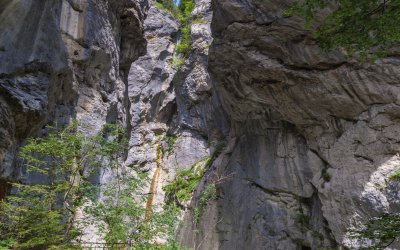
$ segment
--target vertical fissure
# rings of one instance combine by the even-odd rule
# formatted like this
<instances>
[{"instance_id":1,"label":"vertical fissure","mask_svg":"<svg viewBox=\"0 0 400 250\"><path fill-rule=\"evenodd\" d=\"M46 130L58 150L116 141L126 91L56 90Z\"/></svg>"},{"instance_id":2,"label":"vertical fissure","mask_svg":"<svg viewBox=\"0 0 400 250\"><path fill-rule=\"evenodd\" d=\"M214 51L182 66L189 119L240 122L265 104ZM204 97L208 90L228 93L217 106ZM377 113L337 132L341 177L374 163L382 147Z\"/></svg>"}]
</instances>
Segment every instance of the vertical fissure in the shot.
<instances>
[{"instance_id":1,"label":"vertical fissure","mask_svg":"<svg viewBox=\"0 0 400 250\"><path fill-rule=\"evenodd\" d=\"M150 217L152 215L154 202L154 198L157 193L157 190L160 178L162 173L163 157L163 153L160 142L158 142L157 145L157 153L156 166L149 189L149 195L147 199L146 206L146 212L145 217L146 219Z\"/></svg>"}]
</instances>

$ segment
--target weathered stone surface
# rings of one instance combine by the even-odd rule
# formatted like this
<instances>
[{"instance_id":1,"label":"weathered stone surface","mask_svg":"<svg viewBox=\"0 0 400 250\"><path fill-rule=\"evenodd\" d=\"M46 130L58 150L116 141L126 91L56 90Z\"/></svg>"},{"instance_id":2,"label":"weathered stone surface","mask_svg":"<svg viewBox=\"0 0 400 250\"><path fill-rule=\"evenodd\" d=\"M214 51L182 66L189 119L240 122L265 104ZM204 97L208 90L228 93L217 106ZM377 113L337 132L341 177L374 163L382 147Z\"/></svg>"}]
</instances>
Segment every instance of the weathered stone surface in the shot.
<instances>
[{"instance_id":1,"label":"weathered stone surface","mask_svg":"<svg viewBox=\"0 0 400 250\"><path fill-rule=\"evenodd\" d=\"M29 136L33 134L41 135L39 130L43 125L51 123L60 127L74 119L92 127L88 132L94 132L107 122L119 121L126 125L125 104L126 65L129 64L145 51L146 42L143 36L143 22L148 6L148 1L106 1L102 0L90 1L71 0L67 1L25 1L5 0L0 3L0 87L0 116L1 120L0 145L0 168L1 178L14 179L19 176L15 160L18 147Z\"/></svg>"},{"instance_id":2,"label":"weathered stone surface","mask_svg":"<svg viewBox=\"0 0 400 250\"><path fill-rule=\"evenodd\" d=\"M384 212L400 212L398 182L387 179L399 167L400 109L399 95L400 61L395 56L372 63L360 63L354 58L344 59L339 52L324 53L304 28L298 16L283 17L282 13L292 0L196 0L191 29L192 49L179 71L174 65L174 50L179 37L179 24L168 12L151 7L147 0L37 1L0 0L0 123L0 179L16 180L20 175L16 160L18 148L28 136L44 134L43 126L49 123L61 126L75 119L92 126L88 133L95 133L104 123L117 121L128 128L130 146L125 163L127 167L140 166L158 179L152 190L155 203L161 203L164 197L162 186L174 177L177 170L190 168L194 163L221 150L196 192L187 212L179 237L183 244L197 249L317 249L347 247L358 248L366 242L348 239L345 233L352 227L357 227L370 218ZM218 199L209 201L199 223L194 223L193 213L206 186L217 184ZM107 182L113 178L109 173L100 182ZM400 248L397 240L390 246L394 249Z\"/></svg>"},{"instance_id":3,"label":"weathered stone surface","mask_svg":"<svg viewBox=\"0 0 400 250\"><path fill-rule=\"evenodd\" d=\"M154 7L149 9L149 15L145 22L145 36L148 41L147 48L147 54L141 57L131 65L128 77L128 96L130 103L129 111L131 131L130 140L130 153L128 154L127 165L145 164L149 161L155 163L157 151L157 146L160 139L157 135L161 135L166 133L168 129L167 123L169 123L172 115L176 111L175 96L171 85L171 81L175 72L172 61L173 53L175 46L175 41L178 30L178 23L165 11L161 11Z\"/></svg>"},{"instance_id":4,"label":"weathered stone surface","mask_svg":"<svg viewBox=\"0 0 400 250\"><path fill-rule=\"evenodd\" d=\"M84 126L80 128L89 134L94 134L106 123L117 122L125 126L130 122L127 93L127 74L131 63L146 52L146 41L143 34L143 24L149 4L147 0L128 0L116 1L96 0L92 1L70 0L17 1L6 0L0 2L0 87L0 179L11 181L22 178L34 181L41 177L30 174L24 175L17 163L18 148L28 136L39 136L46 132L42 127L47 124L61 127L76 119ZM80 240L84 242L102 241L95 227L87 227ZM111 175L106 173L100 177L100 183L108 182ZM82 208L77 213L77 220L84 216Z\"/></svg>"},{"instance_id":5,"label":"weathered stone surface","mask_svg":"<svg viewBox=\"0 0 400 250\"><path fill-rule=\"evenodd\" d=\"M232 151L222 156L228 158L224 166L215 166L221 171L234 174L231 180L221 185L220 196L209 215L204 215L204 225L210 225L221 220L215 231L220 236L205 239L200 248L223 249L298 249L302 247L317 249L338 245L356 247L361 244L352 242L345 237L347 230L382 212L399 212L395 202L396 192L387 177L397 168L399 128L396 124L400 115L398 106L399 90L398 82L400 74L397 58L386 58L371 64L343 59L339 53L325 54L305 30L299 16L283 17L282 13L289 5L290 1L226 0L215 0L213 4L212 28L214 41L211 47L209 68L213 85L212 89L217 93L232 123L230 137L237 144ZM309 221L304 229L296 220L296 208L301 207L305 215L318 220L320 224ZM288 200L282 200L282 196L289 196ZM197 236L197 244L202 240ZM327 231L320 230L326 227Z\"/></svg>"},{"instance_id":6,"label":"weathered stone surface","mask_svg":"<svg viewBox=\"0 0 400 250\"><path fill-rule=\"evenodd\" d=\"M164 199L163 186L172 180L178 170L190 168L194 164L209 155L209 145L207 141L208 129L207 120L202 116L211 109L209 81L207 70L207 56L202 51L192 54L186 61L183 67L178 70L174 61L174 50L179 38L179 22L166 11L153 7L149 9L148 17L145 21L145 36L147 40L147 54L141 57L131 65L128 80L128 95L130 102L131 132L130 137L130 148L126 162L126 166L138 166L148 171L151 178L155 178L156 187L154 191L154 204L160 204ZM203 42L197 47L203 49L210 44L211 40L209 25L204 35L200 30L199 39ZM162 171L156 169L162 167Z\"/></svg>"}]
</instances>

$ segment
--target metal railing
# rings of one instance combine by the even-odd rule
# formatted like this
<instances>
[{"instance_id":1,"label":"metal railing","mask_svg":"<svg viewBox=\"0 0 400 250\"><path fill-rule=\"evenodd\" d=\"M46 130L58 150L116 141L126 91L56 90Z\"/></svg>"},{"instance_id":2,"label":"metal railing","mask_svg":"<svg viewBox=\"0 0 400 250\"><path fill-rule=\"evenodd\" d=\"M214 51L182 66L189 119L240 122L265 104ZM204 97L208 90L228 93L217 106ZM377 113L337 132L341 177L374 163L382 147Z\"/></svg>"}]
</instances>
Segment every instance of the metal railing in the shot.
<instances>
[{"instance_id":1,"label":"metal railing","mask_svg":"<svg viewBox=\"0 0 400 250\"><path fill-rule=\"evenodd\" d=\"M133 246L131 242L127 242L109 243L89 242L79 242L79 247L80 245L83 249L94 250L128 250Z\"/></svg>"}]
</instances>

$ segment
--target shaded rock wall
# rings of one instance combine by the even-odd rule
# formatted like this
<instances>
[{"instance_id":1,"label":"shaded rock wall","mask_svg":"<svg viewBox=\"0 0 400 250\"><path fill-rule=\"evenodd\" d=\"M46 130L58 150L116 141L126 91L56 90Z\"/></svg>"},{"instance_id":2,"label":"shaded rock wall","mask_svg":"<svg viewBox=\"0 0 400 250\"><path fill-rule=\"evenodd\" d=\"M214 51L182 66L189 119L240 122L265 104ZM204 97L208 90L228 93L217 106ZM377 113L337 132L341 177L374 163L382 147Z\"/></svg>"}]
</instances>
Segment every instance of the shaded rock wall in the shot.
<instances>
[{"instance_id":1,"label":"shaded rock wall","mask_svg":"<svg viewBox=\"0 0 400 250\"><path fill-rule=\"evenodd\" d=\"M84 125L81 129L92 135L106 123L117 121L128 129L129 149L125 162L126 167L138 167L148 172L154 183L150 188L149 206L160 203L164 200L163 185L172 178L178 169L190 168L193 164L206 158L210 152L208 137L214 129L212 114L210 79L207 72L207 53L211 40L209 2L206 7L202 1L196 11L207 20L194 25L194 52L178 72L173 60L175 47L179 37L179 24L168 12L149 6L154 2L140 1L73 0L67 1L9 1L0 1L0 32L5 35L0 38L0 108L1 123L0 146L0 181L6 180L13 181L24 177L30 180L37 177L24 173L17 160L18 149L29 136L43 136L46 132L45 125L50 124L61 127L75 119ZM96 228L85 229L84 240L100 240ZM99 184L113 181L113 173L106 172L99 177ZM221 131L215 129L216 138L220 137Z\"/></svg>"},{"instance_id":2,"label":"shaded rock wall","mask_svg":"<svg viewBox=\"0 0 400 250\"><path fill-rule=\"evenodd\" d=\"M123 124L127 124L126 99L126 85L127 65L145 52L146 42L143 36L143 23L148 7L147 1L107 1L103 0L83 1L79 0L59 1L52 0L40 1L25 1L3 0L0 4L0 80L0 173L2 179L14 179L21 175L15 161L18 147L29 136L46 132L40 128L49 123L60 127L74 119L93 127L87 132L94 132L107 122L119 120Z\"/></svg>"},{"instance_id":3,"label":"shaded rock wall","mask_svg":"<svg viewBox=\"0 0 400 250\"><path fill-rule=\"evenodd\" d=\"M283 17L282 13L289 5L290 1L226 0L214 0L213 7L212 31L214 40L209 52L209 68L214 90L218 95L231 122L228 147L214 164L220 176L233 176L219 185L219 199L210 202L201 224L197 226L202 232L199 236L188 235L196 239L188 243L203 249L300 249L308 247L312 249L335 248L342 246L358 248L362 243L346 238L347 230L382 212L399 212L397 205L398 194L391 191L397 184L387 179L398 168L399 108L399 61L397 57L385 58L373 63L361 63L354 59L345 60L339 53L324 53L303 27L303 22L298 16ZM216 175L209 173L208 183L215 182ZM395 242L391 247L398 247Z\"/></svg>"},{"instance_id":4,"label":"shaded rock wall","mask_svg":"<svg viewBox=\"0 0 400 250\"><path fill-rule=\"evenodd\" d=\"M178 111L174 84L173 82L177 69L174 62L174 51L179 35L179 23L168 11L159 9L153 6L150 10L144 24L145 30L145 36L148 42L146 54L137 60L131 65L128 77L128 89L130 122L131 130L129 142L130 146L126 163L128 167L140 168L148 172L153 184L148 187L150 195L147 206L160 205L164 199L163 185L173 178L175 172L179 169L187 168L206 155L208 150L205 140L191 134L181 131L177 118Z\"/></svg>"},{"instance_id":5,"label":"shaded rock wall","mask_svg":"<svg viewBox=\"0 0 400 250\"><path fill-rule=\"evenodd\" d=\"M16 160L18 148L28 136L45 134L44 124L65 125L74 118L93 127L88 133L95 133L104 123L118 121L128 129L130 147L125 163L127 167L140 167L149 173L155 184L148 189L153 193L151 204L161 203L165 197L161 187L172 178L177 170L189 168L195 163L222 150L207 172L184 216L184 222L177 238L185 245L199 249L333 249L344 247L359 247L363 243L346 238L347 230L383 212L399 212L399 183L387 179L399 165L400 112L399 105L399 60L396 56L382 59L372 64L344 58L338 52L324 53L304 28L300 17L283 17L282 13L292 1L270 0L196 0L191 30L192 48L183 65L178 69L174 63L174 49L179 38L178 23L168 12L150 6L147 0L108 1L104 0L58 0L34 1L0 0L0 124L0 183L19 178L21 169ZM214 183L217 187L218 199L208 201L199 222L195 224L194 213L205 188ZM391 247L399 248L397 241Z\"/></svg>"}]
</instances>

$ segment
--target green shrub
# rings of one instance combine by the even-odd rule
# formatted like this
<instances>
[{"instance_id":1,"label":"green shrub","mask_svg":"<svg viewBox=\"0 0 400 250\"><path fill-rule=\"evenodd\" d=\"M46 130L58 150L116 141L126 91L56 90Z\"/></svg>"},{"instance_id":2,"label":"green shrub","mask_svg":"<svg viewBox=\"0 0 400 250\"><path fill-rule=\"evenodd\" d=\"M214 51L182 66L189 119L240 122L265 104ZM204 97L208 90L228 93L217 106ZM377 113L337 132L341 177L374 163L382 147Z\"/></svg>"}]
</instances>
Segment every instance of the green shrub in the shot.
<instances>
[{"instance_id":1,"label":"green shrub","mask_svg":"<svg viewBox=\"0 0 400 250\"><path fill-rule=\"evenodd\" d=\"M390 245L394 240L400 236L400 214L391 214L385 213L378 217L370 219L362 229L356 229L348 231L351 238L362 239L369 239L373 242L369 249L384 249Z\"/></svg>"},{"instance_id":2,"label":"green shrub","mask_svg":"<svg viewBox=\"0 0 400 250\"><path fill-rule=\"evenodd\" d=\"M16 243L14 239L8 239L4 240L0 240L0 250L7 250L12 249L12 248Z\"/></svg>"},{"instance_id":3,"label":"green shrub","mask_svg":"<svg viewBox=\"0 0 400 250\"><path fill-rule=\"evenodd\" d=\"M174 11L176 8L174 4L173 0L156 0L155 2L155 6L160 9L171 11Z\"/></svg>"},{"instance_id":4,"label":"green shrub","mask_svg":"<svg viewBox=\"0 0 400 250\"><path fill-rule=\"evenodd\" d=\"M197 19L192 20L192 24L207 24L208 22L209 21L199 18L195 18Z\"/></svg>"},{"instance_id":5,"label":"green shrub","mask_svg":"<svg viewBox=\"0 0 400 250\"><path fill-rule=\"evenodd\" d=\"M169 155L171 154L173 150L177 140L177 136L173 135L166 135L165 137L164 135L163 141L165 141L167 145L167 148L164 150L167 151L162 153L167 153Z\"/></svg>"},{"instance_id":6,"label":"green shrub","mask_svg":"<svg viewBox=\"0 0 400 250\"><path fill-rule=\"evenodd\" d=\"M52 132L45 138L29 139L26 145L22 147L20 155L26 164L27 172L35 172L42 176L43 183L33 183L27 184L13 183L16 194L9 196L6 201L0 203L1 224L0 231L0 240L14 239L13 248L22 249L46 249L61 245L65 248L70 248L70 241L80 233L73 223L74 213L80 197L80 188L75 184L80 178L80 166L87 163L82 161L82 165L78 161L84 156L79 153L86 147L83 134L77 131L77 124L75 123L60 132ZM89 161L91 155L85 155Z\"/></svg>"},{"instance_id":7,"label":"green shrub","mask_svg":"<svg viewBox=\"0 0 400 250\"><path fill-rule=\"evenodd\" d=\"M400 180L400 170L395 171L394 173L389 176L389 180L393 181L397 181Z\"/></svg>"},{"instance_id":8,"label":"green shrub","mask_svg":"<svg viewBox=\"0 0 400 250\"><path fill-rule=\"evenodd\" d=\"M146 209L143 202L147 197L142 187L147 186L148 180L147 175L138 169L133 169L129 174L123 171L121 160L127 146L125 131L117 125L107 125L95 136L89 137L80 132L77 123L73 124L61 131L51 128L48 136L44 138L29 139L26 145L22 147L20 156L26 164L28 171L42 176L41 183L13 184L16 193L0 203L0 246L18 249L81 249L74 241L81 233L81 228L87 224L97 225L101 234L105 235L105 239L110 249L115 249L116 243L122 243L131 242L133 249L163 249L154 245L154 238L163 238L168 240L167 246L174 242L173 238L176 227L177 209L171 206L156 210L149 217L145 217ZM96 199L99 195L99 189L88 180L90 176L99 174L100 168L104 171L111 171L115 176L112 181L101 187L101 200ZM76 221L75 211L84 204L84 210L90 215L82 221Z\"/></svg>"},{"instance_id":9,"label":"green shrub","mask_svg":"<svg viewBox=\"0 0 400 250\"><path fill-rule=\"evenodd\" d=\"M205 171L209 166L209 161L212 157L205 157L191 166L191 168L178 171L173 181L167 185L162 188L166 192L167 202L170 203L174 203L179 206L183 206L183 202L184 203L191 200L193 192L197 186L200 182L203 176Z\"/></svg>"},{"instance_id":10,"label":"green shrub","mask_svg":"<svg viewBox=\"0 0 400 250\"><path fill-rule=\"evenodd\" d=\"M185 58L183 57L174 57L173 56L172 61L174 68L179 69L180 69L180 67L184 64L185 60Z\"/></svg>"},{"instance_id":11,"label":"green shrub","mask_svg":"<svg viewBox=\"0 0 400 250\"><path fill-rule=\"evenodd\" d=\"M193 19L191 13L195 7L195 0L181 0L178 6L175 6L172 0L158 0L154 3L157 8L169 11L173 16L179 20L180 24L180 32L181 36L179 41L176 47L176 51L177 57L175 65L178 69L183 63L190 52L191 48L191 27Z\"/></svg>"},{"instance_id":12,"label":"green shrub","mask_svg":"<svg viewBox=\"0 0 400 250\"><path fill-rule=\"evenodd\" d=\"M195 224L198 224L200 220L209 201L214 200L218 198L216 184L213 183L206 186L206 187L202 192L197 206L194 211L194 220Z\"/></svg>"},{"instance_id":13,"label":"green shrub","mask_svg":"<svg viewBox=\"0 0 400 250\"><path fill-rule=\"evenodd\" d=\"M343 52L349 54L357 53L364 59L375 59L392 54L392 49L397 45L400 40L400 30L399 26L400 20L398 13L399 1L357 1L339 0L335 1L321 0L303 0L293 2L291 8L283 13L289 16L295 14L301 15L305 20L306 28L310 29L314 37L322 48L328 51L339 49Z\"/></svg>"},{"instance_id":14,"label":"green shrub","mask_svg":"<svg viewBox=\"0 0 400 250\"><path fill-rule=\"evenodd\" d=\"M157 1L155 3L156 8L163 10L166 9L164 5L161 3Z\"/></svg>"},{"instance_id":15,"label":"green shrub","mask_svg":"<svg viewBox=\"0 0 400 250\"><path fill-rule=\"evenodd\" d=\"M179 7L180 13L179 11L178 18L180 22L180 28L181 38L177 46L176 51L178 54L182 54L184 58L185 57L186 57L190 51L191 47L191 30L192 20L191 13L193 10L195 6L195 4L194 0L181 0Z\"/></svg>"}]
</instances>

